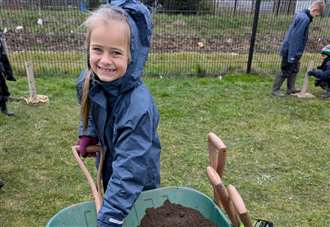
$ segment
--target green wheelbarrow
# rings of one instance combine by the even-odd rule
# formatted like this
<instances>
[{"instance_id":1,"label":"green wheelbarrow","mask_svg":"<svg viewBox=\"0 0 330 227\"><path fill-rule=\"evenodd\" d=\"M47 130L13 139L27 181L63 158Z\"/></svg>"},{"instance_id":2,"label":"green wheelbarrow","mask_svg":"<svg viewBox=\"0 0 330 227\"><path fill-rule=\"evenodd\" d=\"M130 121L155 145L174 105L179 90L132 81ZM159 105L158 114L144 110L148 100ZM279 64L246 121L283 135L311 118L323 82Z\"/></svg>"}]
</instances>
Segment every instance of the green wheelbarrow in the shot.
<instances>
[{"instance_id":1,"label":"green wheelbarrow","mask_svg":"<svg viewBox=\"0 0 330 227\"><path fill-rule=\"evenodd\" d=\"M140 222L145 214L147 208L156 208L161 206L167 198L172 203L179 204L183 206L197 210L206 218L218 226L225 227L229 227L231 226L230 222L214 202L206 195L194 189L186 187L176 187L164 187L142 192L137 200L128 216L126 218L123 225L125 227L136 227ZM46 226L47 227L96 227L96 209L94 201L89 201L76 204L63 209L50 219Z\"/></svg>"},{"instance_id":2,"label":"green wheelbarrow","mask_svg":"<svg viewBox=\"0 0 330 227\"><path fill-rule=\"evenodd\" d=\"M167 199L172 203L181 205L199 211L203 216L219 226L224 227L231 226L230 222L214 202L206 195L196 190L186 187L163 187L156 189L142 192L135 203L129 214L124 221L123 227L135 227L139 224L146 212L146 208L156 208L162 206ZM63 209L53 216L47 223L46 227L96 227L96 220L97 212L100 208L102 203L102 196L100 180L100 174L102 167L104 152L97 146L92 146L88 147L87 152L100 152L100 164L97 175L97 182L96 185L90 173L77 153L78 146L73 146L72 149L73 154L88 182L95 200L75 204Z\"/></svg>"}]
</instances>

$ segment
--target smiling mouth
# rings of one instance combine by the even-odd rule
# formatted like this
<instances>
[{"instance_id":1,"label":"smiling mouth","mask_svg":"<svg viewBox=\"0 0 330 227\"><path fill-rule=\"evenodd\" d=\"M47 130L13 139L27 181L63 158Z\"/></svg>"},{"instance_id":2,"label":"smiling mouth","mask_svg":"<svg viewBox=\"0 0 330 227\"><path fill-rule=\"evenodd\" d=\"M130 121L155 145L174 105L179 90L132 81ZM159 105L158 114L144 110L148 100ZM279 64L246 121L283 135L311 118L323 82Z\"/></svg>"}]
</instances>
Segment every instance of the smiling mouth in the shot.
<instances>
[{"instance_id":1,"label":"smiling mouth","mask_svg":"<svg viewBox=\"0 0 330 227\"><path fill-rule=\"evenodd\" d=\"M115 72L116 70L117 69L111 68L106 68L98 66L98 69L105 72Z\"/></svg>"}]
</instances>

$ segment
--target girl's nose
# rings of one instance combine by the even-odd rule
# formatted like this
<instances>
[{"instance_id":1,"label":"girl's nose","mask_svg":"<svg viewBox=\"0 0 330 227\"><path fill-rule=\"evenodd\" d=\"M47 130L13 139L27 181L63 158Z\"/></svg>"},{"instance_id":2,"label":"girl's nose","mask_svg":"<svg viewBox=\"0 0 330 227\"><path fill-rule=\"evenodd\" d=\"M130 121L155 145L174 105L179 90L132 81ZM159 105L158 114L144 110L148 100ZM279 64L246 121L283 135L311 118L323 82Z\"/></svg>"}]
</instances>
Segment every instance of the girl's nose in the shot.
<instances>
[{"instance_id":1,"label":"girl's nose","mask_svg":"<svg viewBox=\"0 0 330 227\"><path fill-rule=\"evenodd\" d=\"M102 64L112 64L113 62L112 57L108 54L103 54L100 60Z\"/></svg>"}]
</instances>

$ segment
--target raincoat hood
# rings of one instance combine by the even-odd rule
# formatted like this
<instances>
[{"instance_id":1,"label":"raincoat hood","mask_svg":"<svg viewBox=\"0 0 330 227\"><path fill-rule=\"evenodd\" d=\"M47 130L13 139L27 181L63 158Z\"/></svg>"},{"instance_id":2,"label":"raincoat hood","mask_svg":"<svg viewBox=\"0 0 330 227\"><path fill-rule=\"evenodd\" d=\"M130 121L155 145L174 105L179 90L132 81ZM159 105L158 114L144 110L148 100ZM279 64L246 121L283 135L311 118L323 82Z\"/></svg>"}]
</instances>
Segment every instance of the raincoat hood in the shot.
<instances>
[{"instance_id":1,"label":"raincoat hood","mask_svg":"<svg viewBox=\"0 0 330 227\"><path fill-rule=\"evenodd\" d=\"M148 56L149 51L151 43L152 27L152 23L150 13L146 6L135 0L115 0L111 2L111 6L123 8L128 16L128 21L130 29L131 37L130 43L131 59L126 72L123 77L117 80L109 83L116 83L116 87L118 87L120 94L136 86L140 83L140 79L143 73L143 69Z\"/></svg>"}]
</instances>

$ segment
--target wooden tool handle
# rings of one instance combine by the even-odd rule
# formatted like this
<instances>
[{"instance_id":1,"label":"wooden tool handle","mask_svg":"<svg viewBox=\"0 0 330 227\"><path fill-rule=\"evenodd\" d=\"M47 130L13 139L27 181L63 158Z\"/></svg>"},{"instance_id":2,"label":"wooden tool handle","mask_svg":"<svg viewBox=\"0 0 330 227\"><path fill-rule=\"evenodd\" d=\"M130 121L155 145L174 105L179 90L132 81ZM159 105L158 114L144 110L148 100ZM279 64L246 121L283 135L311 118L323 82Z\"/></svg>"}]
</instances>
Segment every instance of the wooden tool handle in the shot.
<instances>
[{"instance_id":1,"label":"wooden tool handle","mask_svg":"<svg viewBox=\"0 0 330 227\"><path fill-rule=\"evenodd\" d=\"M211 142L215 148L216 148L220 151L226 151L227 147L226 146L223 142L217 135L212 132L211 131L208 135L208 140L211 141Z\"/></svg>"},{"instance_id":2,"label":"wooden tool handle","mask_svg":"<svg viewBox=\"0 0 330 227\"><path fill-rule=\"evenodd\" d=\"M86 152L89 153L95 153L100 152L101 148L100 145L91 145L86 147Z\"/></svg>"},{"instance_id":3,"label":"wooden tool handle","mask_svg":"<svg viewBox=\"0 0 330 227\"><path fill-rule=\"evenodd\" d=\"M228 185L227 187L228 193L239 215L241 220L243 223L245 227L252 227L252 223L247 209L241 196L237 190L233 185Z\"/></svg>"},{"instance_id":4,"label":"wooden tool handle","mask_svg":"<svg viewBox=\"0 0 330 227\"><path fill-rule=\"evenodd\" d=\"M79 146L72 146L72 152L79 166L86 178L90 187L92 193L95 200L96 209L97 213L100 209L102 204L102 198L98 192L97 188L91 175L84 163L79 155L78 156L77 150ZM92 150L96 148L94 147L88 148L87 146L87 150Z\"/></svg>"},{"instance_id":5,"label":"wooden tool handle","mask_svg":"<svg viewBox=\"0 0 330 227\"><path fill-rule=\"evenodd\" d=\"M240 225L238 218L232 203L229 196L226 188L223 184L221 179L217 172L210 166L208 166L207 169L208 177L212 185L213 185L219 196L220 202L232 223L233 226L236 227Z\"/></svg>"},{"instance_id":6,"label":"wooden tool handle","mask_svg":"<svg viewBox=\"0 0 330 227\"><path fill-rule=\"evenodd\" d=\"M217 171L221 178L222 176L223 178L225 164L226 158L226 153L227 148L225 144L223 142L217 135L212 132L211 131L208 135L208 147L210 159L210 165Z\"/></svg>"},{"instance_id":7,"label":"wooden tool handle","mask_svg":"<svg viewBox=\"0 0 330 227\"><path fill-rule=\"evenodd\" d=\"M249 211L246 208L243 200L239 193L233 185L228 185L227 188L229 195L233 202L233 203L239 214L247 213Z\"/></svg>"},{"instance_id":8,"label":"wooden tool handle","mask_svg":"<svg viewBox=\"0 0 330 227\"><path fill-rule=\"evenodd\" d=\"M222 184L222 183L221 179L219 175L212 166L208 166L207 169L207 171L208 177L210 181L213 186L218 186L216 185Z\"/></svg>"}]
</instances>

